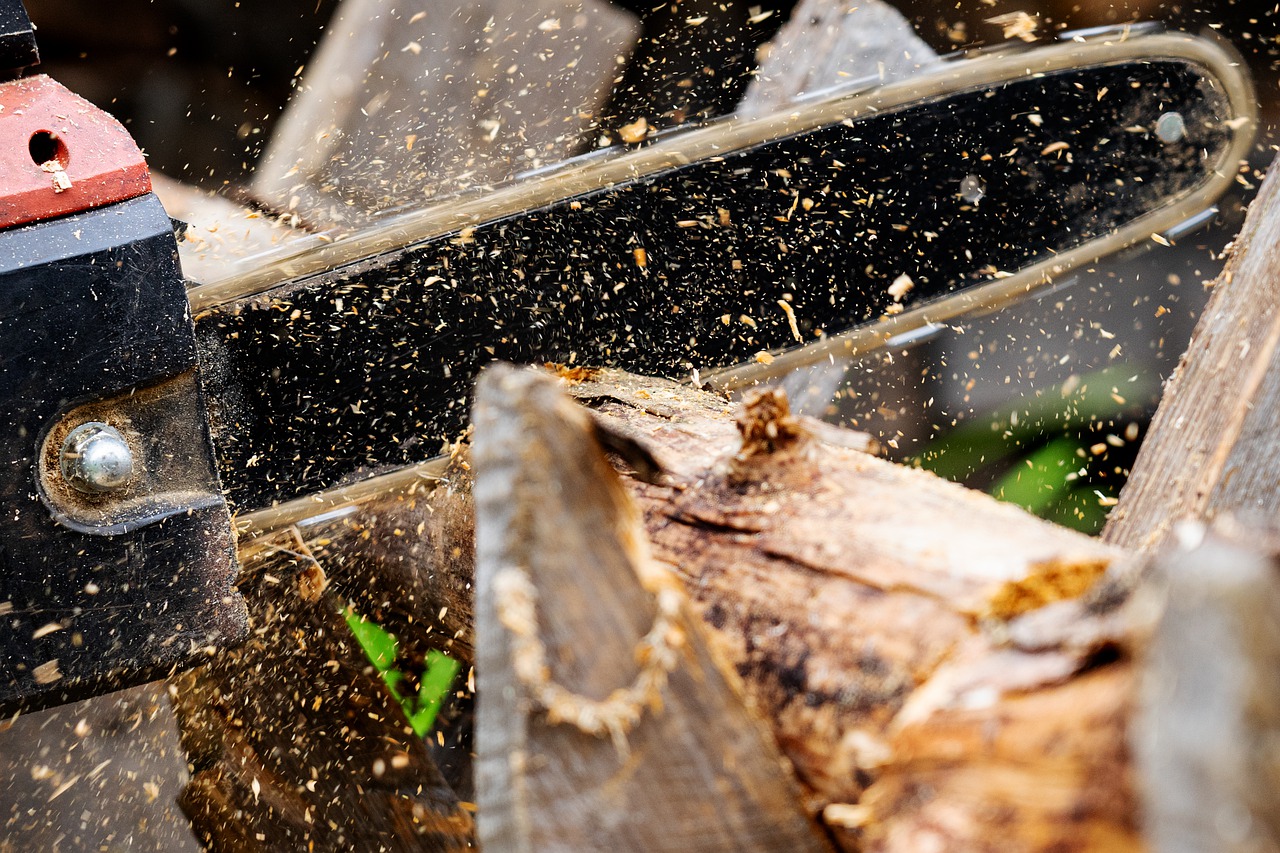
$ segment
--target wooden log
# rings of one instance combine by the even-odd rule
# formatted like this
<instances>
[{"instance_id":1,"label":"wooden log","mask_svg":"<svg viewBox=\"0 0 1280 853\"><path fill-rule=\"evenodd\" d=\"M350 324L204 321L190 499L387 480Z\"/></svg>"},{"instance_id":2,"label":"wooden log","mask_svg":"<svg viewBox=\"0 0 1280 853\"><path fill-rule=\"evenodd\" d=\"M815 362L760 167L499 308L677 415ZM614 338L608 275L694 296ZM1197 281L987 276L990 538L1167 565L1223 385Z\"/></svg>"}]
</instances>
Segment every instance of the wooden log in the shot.
<instances>
[{"instance_id":1,"label":"wooden log","mask_svg":"<svg viewBox=\"0 0 1280 853\"><path fill-rule=\"evenodd\" d=\"M810 800L851 850L975 849L999 837L1002 849L1043 849L1058 843L1126 850L1139 844L1125 740L1132 666L1114 647L1124 628L1115 609L1125 597L1121 573L1098 584L1121 553L935 477L870 457L845 432L789 417L775 395L757 398L736 428L725 402L677 386L604 372L573 391L614 429L649 443L668 471L666 484L630 483L645 515L656 559L676 567L717 633L810 793Z\"/></svg>"},{"instance_id":2,"label":"wooden log","mask_svg":"<svg viewBox=\"0 0 1280 853\"><path fill-rule=\"evenodd\" d=\"M307 545L324 568L333 591L359 613L396 637L398 654L394 669L402 673L408 683L426 674L429 651L441 651L461 663L468 674L442 703L426 748L452 790L464 800L473 801L474 702L470 686L474 684L473 504L471 496L471 478L465 454L461 454L438 481L363 504L337 519L306 526ZM418 689L410 683L408 692Z\"/></svg>"},{"instance_id":3,"label":"wooden log","mask_svg":"<svg viewBox=\"0 0 1280 853\"><path fill-rule=\"evenodd\" d=\"M353 638L342 616L342 603L325 590L325 576L294 532L288 530L256 541L240 556L247 570L242 585L250 609L251 637L242 647L223 653L208 665L179 676L173 692L184 748L195 771L179 802L208 848L219 851L300 850L460 850L471 846L472 816L446 785L400 709Z\"/></svg>"},{"instance_id":4,"label":"wooden log","mask_svg":"<svg viewBox=\"0 0 1280 853\"><path fill-rule=\"evenodd\" d=\"M1276 414L1280 409L1280 222L1280 171L1273 166L1253 203L1225 267L1213 285L1215 290L1197 325L1187 351L1173 375L1124 489L1103 533L1105 539L1125 547L1151 549L1165 539L1176 522L1184 518L1208 519L1228 514L1273 518L1280 510L1280 449L1276 439L1280 426Z\"/></svg>"},{"instance_id":5,"label":"wooden log","mask_svg":"<svg viewBox=\"0 0 1280 853\"><path fill-rule=\"evenodd\" d=\"M803 811L775 746L742 700L736 677L725 674L672 573L651 563L635 508L604 456L591 420L544 376L501 366L489 369L479 382L475 412L478 682L478 782L481 842L487 850L810 851L829 849Z\"/></svg>"},{"instance_id":6,"label":"wooden log","mask_svg":"<svg viewBox=\"0 0 1280 853\"><path fill-rule=\"evenodd\" d=\"M1178 531L1181 548L1164 549L1139 611L1148 611L1152 624L1140 682L1138 709L1132 728L1137 765L1141 776L1148 839L1155 850L1172 852L1210 850L1226 853L1280 849L1280 805L1274 797L1280 777L1280 636L1280 540L1274 529L1250 529L1224 518L1208 532L1202 524L1186 523Z\"/></svg>"},{"instance_id":7,"label":"wooden log","mask_svg":"<svg viewBox=\"0 0 1280 853\"><path fill-rule=\"evenodd\" d=\"M611 450L648 446L664 473L655 479L651 459L614 455L627 491L638 505L653 557L681 577L712 637L711 655L722 656L743 680L748 707L768 722L801 787L801 806L821 818L842 848L853 850L985 849L997 838L1002 850L1139 848L1136 796L1126 742L1135 676L1123 607L1134 584L1123 551L1042 522L1011 506L867 454L867 437L788 415L783 398L770 392L755 398L737 423L726 400L672 383L608 371L562 370L565 387L586 404ZM573 628L572 616L543 618L556 682L597 697L631 682L635 642L653 622L652 598L606 585L601 592L586 572L541 597L593 624L621 625L627 640ZM665 784L653 782L619 808L605 795L665 752L640 748L639 728L628 734L630 777L584 775L537 800L529 800L530 777L499 761L480 776L481 823L487 807L521 817L485 840L500 850L533 834L552 845L557 827L579 827L585 813L597 824L670 803ZM411 560L425 577L457 572L448 584L467 588L470 500L463 477L425 501L416 496L363 531L376 541L394 529L433 531ZM596 770L617 768L615 744L546 724L514 695L498 690L498 702L511 713L481 723L481 751L485 732L511 724L525 727L499 743L559 744L546 754L560 763L588 743ZM557 443L520 421L510 422L508 449L532 446L538 513L567 524L559 506L578 486L550 488L552 470L596 452ZM419 579L414 596L386 597L385 611L404 610L404 624L429 624L418 604L443 600ZM706 708L712 699L684 687L665 696L661 725L680 725L685 702ZM603 549L593 564L606 563L610 515L597 505L583 541ZM482 696L486 678L504 676L479 652ZM480 622L497 620L496 606L481 597ZM507 645L507 685L514 668ZM426 523L451 513L448 524Z\"/></svg>"},{"instance_id":8,"label":"wooden log","mask_svg":"<svg viewBox=\"0 0 1280 853\"><path fill-rule=\"evenodd\" d=\"M926 845L968 850L1000 838L1006 849L1038 849L1058 843L1117 850L1138 846L1136 809L1125 737L1133 675L1121 610L1133 582L1114 566L1123 553L931 476L869 457L866 437L787 415L776 396L762 396L739 427L725 400L677 385L608 371L565 371L570 391L589 405L607 435L628 436L651 447L667 472L657 485L631 476L626 487L640 505L656 559L678 570L718 643L745 683L748 701L768 720L805 790L804 805L822 816L848 849L913 850ZM467 509L459 506L452 523L438 528L426 554L456 554L467 539ZM468 496L457 482L431 503L430 517ZM412 516L385 515L410 530ZM448 570L466 572L465 560L455 560ZM625 472L637 463L618 459Z\"/></svg>"}]
</instances>

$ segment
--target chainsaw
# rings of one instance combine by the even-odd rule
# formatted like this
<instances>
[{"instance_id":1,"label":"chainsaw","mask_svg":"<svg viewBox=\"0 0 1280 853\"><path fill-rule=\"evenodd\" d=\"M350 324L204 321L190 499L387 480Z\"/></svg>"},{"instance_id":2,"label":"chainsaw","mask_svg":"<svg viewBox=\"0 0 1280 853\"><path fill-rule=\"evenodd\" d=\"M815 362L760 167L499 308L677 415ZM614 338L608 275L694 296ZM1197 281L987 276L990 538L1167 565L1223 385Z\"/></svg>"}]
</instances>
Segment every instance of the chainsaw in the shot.
<instances>
[{"instance_id":1,"label":"chainsaw","mask_svg":"<svg viewBox=\"0 0 1280 853\"><path fill-rule=\"evenodd\" d=\"M443 446L465 426L474 377L492 360L613 366L735 390L803 367L855 358L920 329L1003 307L1045 291L1070 271L1126 247L1171 240L1201 221L1233 180L1252 139L1256 108L1248 80L1230 49L1210 39L1133 26L1070 34L1053 43L962 53L903 79L854 81L762 113L732 115L656 135L639 146L597 150L480 192L465 192L380 218L334 240L285 247L204 283L184 280L172 221L154 193L144 157L119 123L46 76L25 72L39 61L32 27L18 0L0 0L0 141L0 592L0 711L7 713L62 703L157 678L245 637L247 612L235 586L237 537L298 522L368 496L431 479Z\"/></svg>"}]
</instances>

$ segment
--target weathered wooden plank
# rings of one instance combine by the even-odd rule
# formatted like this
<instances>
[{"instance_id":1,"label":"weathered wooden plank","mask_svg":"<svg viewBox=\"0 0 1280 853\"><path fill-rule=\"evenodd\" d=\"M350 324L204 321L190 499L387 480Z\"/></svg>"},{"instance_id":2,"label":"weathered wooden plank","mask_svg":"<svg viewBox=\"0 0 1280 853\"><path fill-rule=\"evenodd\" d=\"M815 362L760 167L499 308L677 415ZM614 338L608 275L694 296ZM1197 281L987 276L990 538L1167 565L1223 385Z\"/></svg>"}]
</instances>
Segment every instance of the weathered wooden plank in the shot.
<instances>
[{"instance_id":1,"label":"weathered wooden plank","mask_svg":"<svg viewBox=\"0 0 1280 853\"><path fill-rule=\"evenodd\" d=\"M1275 528L1250 529L1224 518L1211 529L1188 522L1177 530L1181 548L1168 548L1159 556L1144 608L1152 620L1138 696L1138 710L1131 725L1136 762L1141 774L1147 836L1153 849L1166 853L1212 850L1227 853L1280 849L1280 805L1275 798L1280 771L1275 745L1280 739L1280 545Z\"/></svg>"},{"instance_id":2,"label":"weathered wooden plank","mask_svg":"<svg viewBox=\"0 0 1280 853\"><path fill-rule=\"evenodd\" d=\"M481 2L410 2L391 6L381 0L347 0L310 64L253 178L252 191L258 199L280 213L295 214L313 228L359 226L390 210L418 207L435 196L502 181L519 172L558 161L592 147L596 113L613 84L619 58L628 56L640 29L633 15L602 0L485 0Z\"/></svg>"},{"instance_id":3,"label":"weathered wooden plank","mask_svg":"<svg viewBox=\"0 0 1280 853\"><path fill-rule=\"evenodd\" d=\"M1280 512L1280 393L1280 171L1272 168L1252 205L1228 262L1214 284L1214 292L1192 336L1191 342L1168 386L1125 488L1103 534L1109 542L1145 550L1159 544L1181 518L1211 519L1217 515L1238 514L1270 518Z\"/></svg>"},{"instance_id":4,"label":"weathered wooden plank","mask_svg":"<svg viewBox=\"0 0 1280 853\"><path fill-rule=\"evenodd\" d=\"M670 571L651 562L635 509L596 441L592 421L543 375L501 367L490 369L479 383L475 416L478 659L477 782L481 841L488 850L819 850L828 848L803 810L780 757L759 721L750 715L735 679L726 675Z\"/></svg>"}]
</instances>

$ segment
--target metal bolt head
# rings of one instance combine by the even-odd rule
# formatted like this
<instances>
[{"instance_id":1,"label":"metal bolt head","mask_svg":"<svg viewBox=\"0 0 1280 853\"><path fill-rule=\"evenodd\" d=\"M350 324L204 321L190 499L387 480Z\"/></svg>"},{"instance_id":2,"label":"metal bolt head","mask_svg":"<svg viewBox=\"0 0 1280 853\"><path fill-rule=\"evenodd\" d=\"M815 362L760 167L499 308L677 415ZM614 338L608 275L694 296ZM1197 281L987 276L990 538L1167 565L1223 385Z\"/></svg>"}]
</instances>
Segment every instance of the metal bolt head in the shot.
<instances>
[{"instance_id":1,"label":"metal bolt head","mask_svg":"<svg viewBox=\"0 0 1280 853\"><path fill-rule=\"evenodd\" d=\"M65 438L60 455L60 470L65 481L76 490L88 494L101 494L120 490L129 484L133 473L133 455L126 440L118 430L106 424L98 422L87 422L73 429Z\"/></svg>"}]
</instances>

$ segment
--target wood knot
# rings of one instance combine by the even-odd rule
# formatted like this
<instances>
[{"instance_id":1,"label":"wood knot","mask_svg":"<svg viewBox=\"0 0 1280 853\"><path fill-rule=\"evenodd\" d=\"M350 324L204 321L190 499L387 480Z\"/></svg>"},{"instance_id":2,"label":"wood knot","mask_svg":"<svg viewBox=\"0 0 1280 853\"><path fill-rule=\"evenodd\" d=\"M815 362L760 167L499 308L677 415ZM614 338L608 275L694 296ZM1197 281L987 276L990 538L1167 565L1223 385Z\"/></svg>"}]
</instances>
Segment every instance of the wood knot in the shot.
<instances>
[{"instance_id":1,"label":"wood knot","mask_svg":"<svg viewBox=\"0 0 1280 853\"><path fill-rule=\"evenodd\" d=\"M737 455L739 459L746 459L754 456L772 454L792 446L807 437L808 433L798 419L792 416L786 392L779 388L766 388L752 391L745 396L736 418L738 430L742 436L742 447Z\"/></svg>"}]
</instances>

